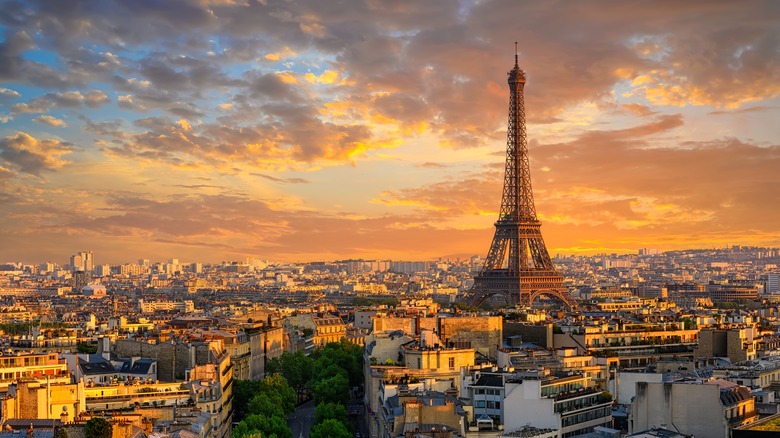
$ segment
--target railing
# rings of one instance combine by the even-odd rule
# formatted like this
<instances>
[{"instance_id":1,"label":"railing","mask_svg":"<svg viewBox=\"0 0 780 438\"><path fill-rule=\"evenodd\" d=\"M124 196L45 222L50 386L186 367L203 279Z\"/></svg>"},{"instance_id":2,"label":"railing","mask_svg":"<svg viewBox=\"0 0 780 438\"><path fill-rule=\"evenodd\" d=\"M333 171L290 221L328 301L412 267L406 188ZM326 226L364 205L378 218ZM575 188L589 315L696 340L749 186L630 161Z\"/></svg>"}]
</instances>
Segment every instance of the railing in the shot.
<instances>
[{"instance_id":1,"label":"railing","mask_svg":"<svg viewBox=\"0 0 780 438\"><path fill-rule=\"evenodd\" d=\"M569 391L564 393L559 393L553 397L556 402L559 401L566 400L586 395L594 394L599 392L601 392L597 390L592 388L581 388L583 389Z\"/></svg>"}]
</instances>

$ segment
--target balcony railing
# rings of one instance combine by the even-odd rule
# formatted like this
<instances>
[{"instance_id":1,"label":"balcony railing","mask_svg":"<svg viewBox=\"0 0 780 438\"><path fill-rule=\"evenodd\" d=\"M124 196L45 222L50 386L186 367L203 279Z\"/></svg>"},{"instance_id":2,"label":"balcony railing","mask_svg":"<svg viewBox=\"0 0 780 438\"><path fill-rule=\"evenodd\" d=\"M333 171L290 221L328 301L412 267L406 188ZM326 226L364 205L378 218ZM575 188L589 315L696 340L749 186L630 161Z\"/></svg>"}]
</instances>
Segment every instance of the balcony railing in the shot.
<instances>
[{"instance_id":1,"label":"balcony railing","mask_svg":"<svg viewBox=\"0 0 780 438\"><path fill-rule=\"evenodd\" d=\"M559 401L566 400L587 395L598 393L599 391L593 388L584 388L576 390L568 391L564 393L559 393L553 397L556 402Z\"/></svg>"}]
</instances>

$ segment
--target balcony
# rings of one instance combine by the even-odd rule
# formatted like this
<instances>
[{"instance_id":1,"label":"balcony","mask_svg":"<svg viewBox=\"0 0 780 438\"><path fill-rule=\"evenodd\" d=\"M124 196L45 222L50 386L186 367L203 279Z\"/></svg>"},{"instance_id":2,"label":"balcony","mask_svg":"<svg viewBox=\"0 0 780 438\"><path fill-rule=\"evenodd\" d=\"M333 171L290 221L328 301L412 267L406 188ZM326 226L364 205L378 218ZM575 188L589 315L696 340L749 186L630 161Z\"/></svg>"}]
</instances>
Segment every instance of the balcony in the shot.
<instances>
[{"instance_id":1,"label":"balcony","mask_svg":"<svg viewBox=\"0 0 780 438\"><path fill-rule=\"evenodd\" d=\"M556 402L575 398L593 394L602 392L592 388L580 388L582 389L568 391L564 393L559 393L553 397Z\"/></svg>"}]
</instances>

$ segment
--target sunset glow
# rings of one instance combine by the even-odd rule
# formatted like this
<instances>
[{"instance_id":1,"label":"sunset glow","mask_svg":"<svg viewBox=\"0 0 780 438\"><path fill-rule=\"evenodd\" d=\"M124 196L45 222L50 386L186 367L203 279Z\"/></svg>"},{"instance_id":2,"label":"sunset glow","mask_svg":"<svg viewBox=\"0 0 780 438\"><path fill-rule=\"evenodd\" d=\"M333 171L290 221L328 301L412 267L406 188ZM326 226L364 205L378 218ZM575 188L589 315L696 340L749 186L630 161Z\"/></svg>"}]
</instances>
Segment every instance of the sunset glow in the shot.
<instances>
[{"instance_id":1,"label":"sunset glow","mask_svg":"<svg viewBox=\"0 0 780 438\"><path fill-rule=\"evenodd\" d=\"M508 95L506 73L513 65L514 41L519 41L520 65L526 73L525 104L534 197L550 254L585 254L749 245L780 246L780 44L777 20L780 3L771 1L602 2L428 1L279 1L173 0L154 2L62 2L0 0L0 261L61 262L76 250L93 250L99 263L118 263L143 258L214 262L252 257L285 261L373 258L409 260L486 255L500 206L505 154Z\"/></svg>"}]
</instances>

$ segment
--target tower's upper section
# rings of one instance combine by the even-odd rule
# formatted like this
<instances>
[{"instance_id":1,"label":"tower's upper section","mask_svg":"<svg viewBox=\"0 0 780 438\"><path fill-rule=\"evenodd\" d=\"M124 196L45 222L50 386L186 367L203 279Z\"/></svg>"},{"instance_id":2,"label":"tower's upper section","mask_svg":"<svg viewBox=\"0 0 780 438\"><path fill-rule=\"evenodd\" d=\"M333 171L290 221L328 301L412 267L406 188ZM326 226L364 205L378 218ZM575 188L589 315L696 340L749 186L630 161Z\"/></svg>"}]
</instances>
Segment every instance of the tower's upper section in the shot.
<instances>
[{"instance_id":1,"label":"tower's upper section","mask_svg":"<svg viewBox=\"0 0 780 438\"><path fill-rule=\"evenodd\" d=\"M519 221L526 222L537 222L532 190L526 136L524 101L524 87L526 80L525 73L518 66L517 42L516 44L514 68L508 72L509 94L509 113L507 131L507 149L504 187L499 221L505 222Z\"/></svg>"},{"instance_id":2,"label":"tower's upper section","mask_svg":"<svg viewBox=\"0 0 780 438\"><path fill-rule=\"evenodd\" d=\"M525 73L522 69L519 68L517 46L517 42L515 42L515 61L514 68L508 72L508 82L510 86L513 84L518 83L525 84L526 80Z\"/></svg>"}]
</instances>

